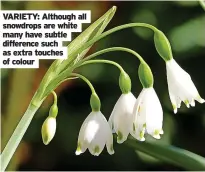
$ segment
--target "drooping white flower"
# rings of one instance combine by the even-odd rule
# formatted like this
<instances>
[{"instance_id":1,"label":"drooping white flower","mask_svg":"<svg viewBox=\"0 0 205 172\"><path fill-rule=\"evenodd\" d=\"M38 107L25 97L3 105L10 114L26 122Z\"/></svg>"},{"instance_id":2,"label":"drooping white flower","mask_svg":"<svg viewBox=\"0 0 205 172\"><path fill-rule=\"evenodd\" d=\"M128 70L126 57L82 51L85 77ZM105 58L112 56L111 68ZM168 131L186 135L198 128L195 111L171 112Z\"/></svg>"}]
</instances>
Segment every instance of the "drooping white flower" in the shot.
<instances>
[{"instance_id":1,"label":"drooping white flower","mask_svg":"<svg viewBox=\"0 0 205 172\"><path fill-rule=\"evenodd\" d=\"M136 99L134 95L130 92L126 94L122 94L116 103L109 119L109 123L111 127L117 134L118 135L117 140L118 143L123 143L127 138L130 132L132 125L133 115L132 111L133 112L134 105L136 101Z\"/></svg>"},{"instance_id":2,"label":"drooping white flower","mask_svg":"<svg viewBox=\"0 0 205 172\"><path fill-rule=\"evenodd\" d=\"M151 88L143 88L137 100L133 109L133 128L131 134L132 136L141 141L145 140L144 136L145 132L146 132L152 136L157 139L160 139L160 134L163 134L162 126L163 124L163 113L160 101L153 87L149 87Z\"/></svg>"},{"instance_id":3,"label":"drooping white flower","mask_svg":"<svg viewBox=\"0 0 205 172\"><path fill-rule=\"evenodd\" d=\"M97 156L101 153L104 148L105 144L106 145L108 153L110 154L114 154L113 145L113 137L112 132L108 123L106 119L103 114L99 111L97 112L91 112L87 117L83 123L80 130L78 138L78 146L76 151L76 155L80 155L80 154L85 152L88 147L90 153L93 155Z\"/></svg>"},{"instance_id":4,"label":"drooping white flower","mask_svg":"<svg viewBox=\"0 0 205 172\"><path fill-rule=\"evenodd\" d=\"M195 101L193 100L197 100L200 103L204 103L205 101L205 100L201 98L190 76L190 75L179 66L174 59L172 59L166 62L167 77L169 94L172 104L174 111L174 113L177 113L177 108L180 108L181 104L181 101L183 101L189 109L190 105L192 106L195 106Z\"/></svg>"},{"instance_id":5,"label":"drooping white flower","mask_svg":"<svg viewBox=\"0 0 205 172\"><path fill-rule=\"evenodd\" d=\"M47 117L42 126L42 129L41 130L43 143L46 145L48 145L53 138L55 134L56 130L56 118L52 117L48 116L50 117Z\"/></svg>"}]
</instances>

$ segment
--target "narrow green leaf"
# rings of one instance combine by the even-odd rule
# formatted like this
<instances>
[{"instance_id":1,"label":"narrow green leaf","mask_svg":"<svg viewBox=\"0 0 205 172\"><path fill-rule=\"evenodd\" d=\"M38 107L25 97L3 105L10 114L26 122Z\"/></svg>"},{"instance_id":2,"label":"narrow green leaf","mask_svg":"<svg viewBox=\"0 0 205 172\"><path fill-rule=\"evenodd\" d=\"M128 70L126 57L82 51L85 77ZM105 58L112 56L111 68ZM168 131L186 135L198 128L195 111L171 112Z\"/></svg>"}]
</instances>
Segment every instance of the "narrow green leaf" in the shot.
<instances>
[{"instance_id":1,"label":"narrow green leaf","mask_svg":"<svg viewBox=\"0 0 205 172\"><path fill-rule=\"evenodd\" d=\"M101 34L109 23L114 15L116 10L116 7L114 6L110 9L102 16L92 24L83 32L71 42L68 46L68 59L62 61L60 66L58 70L63 71L69 65L74 61L75 61L75 63L84 57L85 55L89 50L91 46L83 51L81 52L78 51L85 43L97 36ZM77 61L75 60L78 56L78 60Z\"/></svg>"},{"instance_id":2,"label":"narrow green leaf","mask_svg":"<svg viewBox=\"0 0 205 172\"><path fill-rule=\"evenodd\" d=\"M204 172L205 168L205 158L202 157L196 154L191 152L177 147L165 145L161 145L156 143L150 142L141 142L131 139L130 139L126 141L126 144L135 149L154 157L161 160L183 168L187 170L192 170L194 171L203 170Z\"/></svg>"}]
</instances>

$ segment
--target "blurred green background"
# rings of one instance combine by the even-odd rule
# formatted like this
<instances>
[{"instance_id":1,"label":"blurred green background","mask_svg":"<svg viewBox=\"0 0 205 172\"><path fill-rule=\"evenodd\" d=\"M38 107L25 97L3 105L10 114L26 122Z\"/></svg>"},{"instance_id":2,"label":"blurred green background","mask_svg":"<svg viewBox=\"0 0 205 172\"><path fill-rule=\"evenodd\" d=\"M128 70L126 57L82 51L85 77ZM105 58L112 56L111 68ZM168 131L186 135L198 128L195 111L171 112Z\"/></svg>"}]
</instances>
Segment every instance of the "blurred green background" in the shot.
<instances>
[{"instance_id":1,"label":"blurred green background","mask_svg":"<svg viewBox=\"0 0 205 172\"><path fill-rule=\"evenodd\" d=\"M35 116L13 158L8 168L10 170L103 170L183 170L183 169L157 160L129 147L124 144L119 145L114 142L115 155L111 156L104 150L102 154L98 157L94 157L87 151L83 154L79 156L75 155L78 133L82 123L91 110L89 105L90 91L88 86L80 80L65 82L57 89L58 98L59 114L57 118L57 129L55 137L47 147L42 143L41 134L41 126L43 122L48 114L48 110L52 102L52 96L49 96ZM133 22L145 22L154 25L166 34L171 43L174 57L177 61L191 76L202 97L205 98L205 83L204 79L205 51L205 13L197 1L179 1L167 2L131 1L129 2L117 1L28 1L6 1L2 2L2 9L13 10L67 10L71 9L78 10L91 10L92 18L92 22L98 18L114 5L116 5L118 9L113 19L106 29L108 29L118 25ZM155 81L154 86L162 104L164 112L164 127L165 133L158 144L171 144L198 154L205 157L205 110L204 105L197 103L195 108L186 109L184 103L176 115L172 112L172 108L168 95L165 64L156 52L153 41L153 34L150 30L139 28L131 28L113 34L97 43L93 47L89 53L105 48L113 46L122 46L130 48L139 53L149 64L153 72ZM2 150L14 129L27 107L41 80L46 71L52 62L51 60L40 60L40 69L1 69L1 81L2 85L1 92L1 101L2 111L1 116L2 136L1 140ZM89 78L92 82L102 102L102 111L108 120L114 105L121 94L118 83L119 70L112 66L99 64L95 65L86 65L77 71ZM113 60L121 64L132 80L132 91L137 97L142 88L138 78L138 69L139 61L133 56L127 53L119 52L114 52L98 57ZM83 24L84 30L89 24ZM157 141L148 137L147 137L148 140ZM77 34L73 33L73 39Z\"/></svg>"}]
</instances>

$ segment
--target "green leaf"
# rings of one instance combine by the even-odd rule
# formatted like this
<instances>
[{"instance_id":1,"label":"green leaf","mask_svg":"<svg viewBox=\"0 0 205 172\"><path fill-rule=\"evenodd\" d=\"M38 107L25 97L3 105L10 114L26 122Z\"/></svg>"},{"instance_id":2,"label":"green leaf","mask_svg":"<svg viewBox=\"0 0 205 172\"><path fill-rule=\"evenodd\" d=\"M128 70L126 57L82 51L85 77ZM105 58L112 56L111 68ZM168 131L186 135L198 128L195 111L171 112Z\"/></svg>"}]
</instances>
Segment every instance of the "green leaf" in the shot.
<instances>
[{"instance_id":1,"label":"green leaf","mask_svg":"<svg viewBox=\"0 0 205 172\"><path fill-rule=\"evenodd\" d=\"M101 34L109 23L114 15L116 10L116 6L114 6L110 9L102 16L96 21L92 24L83 32L71 42L68 46L68 57L67 59L62 61L60 66L58 70L62 71L67 68L67 66L71 65L73 61L77 62L84 57L89 50L91 46L81 52L79 52L81 47L87 42L97 36ZM74 59L78 58L77 59L77 60Z\"/></svg>"},{"instance_id":2,"label":"green leaf","mask_svg":"<svg viewBox=\"0 0 205 172\"><path fill-rule=\"evenodd\" d=\"M156 158L163 161L173 164L183 168L187 170L192 170L194 171L203 170L204 172L205 168L205 158L202 157L189 151L176 147L169 145L161 145L157 144L157 140L155 143L151 142L141 142L131 139L130 139L125 142L125 143L131 147L140 151Z\"/></svg>"}]
</instances>

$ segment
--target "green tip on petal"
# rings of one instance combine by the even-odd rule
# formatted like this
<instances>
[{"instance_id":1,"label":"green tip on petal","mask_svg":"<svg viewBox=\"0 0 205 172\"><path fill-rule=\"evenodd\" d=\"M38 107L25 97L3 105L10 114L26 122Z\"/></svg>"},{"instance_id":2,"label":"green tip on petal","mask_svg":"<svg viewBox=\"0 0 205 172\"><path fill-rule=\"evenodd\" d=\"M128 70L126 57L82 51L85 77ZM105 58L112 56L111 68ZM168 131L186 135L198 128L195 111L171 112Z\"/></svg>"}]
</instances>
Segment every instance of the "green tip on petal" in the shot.
<instances>
[{"instance_id":1,"label":"green tip on petal","mask_svg":"<svg viewBox=\"0 0 205 172\"><path fill-rule=\"evenodd\" d=\"M155 130L154 133L154 135L159 135L160 131L159 130Z\"/></svg>"},{"instance_id":2,"label":"green tip on petal","mask_svg":"<svg viewBox=\"0 0 205 172\"><path fill-rule=\"evenodd\" d=\"M82 153L81 148L81 144L79 142L75 153L76 155L80 155Z\"/></svg>"},{"instance_id":3,"label":"green tip on petal","mask_svg":"<svg viewBox=\"0 0 205 172\"><path fill-rule=\"evenodd\" d=\"M184 101L184 102L188 109L190 106L189 105L189 101L187 100Z\"/></svg>"},{"instance_id":4,"label":"green tip on petal","mask_svg":"<svg viewBox=\"0 0 205 172\"><path fill-rule=\"evenodd\" d=\"M178 107L174 104L172 104L174 110L175 109Z\"/></svg>"},{"instance_id":5,"label":"green tip on petal","mask_svg":"<svg viewBox=\"0 0 205 172\"><path fill-rule=\"evenodd\" d=\"M205 102L204 98L203 100L199 94L196 99L199 103L204 103Z\"/></svg>"},{"instance_id":6,"label":"green tip on petal","mask_svg":"<svg viewBox=\"0 0 205 172\"><path fill-rule=\"evenodd\" d=\"M137 140L144 141L145 141L144 135L144 131L140 131L139 135L139 139Z\"/></svg>"},{"instance_id":7,"label":"green tip on petal","mask_svg":"<svg viewBox=\"0 0 205 172\"><path fill-rule=\"evenodd\" d=\"M48 135L44 135L42 138L42 140L44 144L44 145L48 145L50 142Z\"/></svg>"},{"instance_id":8,"label":"green tip on petal","mask_svg":"<svg viewBox=\"0 0 205 172\"><path fill-rule=\"evenodd\" d=\"M175 114L177 113L177 106L174 104L172 104L173 109Z\"/></svg>"},{"instance_id":9,"label":"green tip on petal","mask_svg":"<svg viewBox=\"0 0 205 172\"><path fill-rule=\"evenodd\" d=\"M144 123L143 126L143 128L146 128L146 123Z\"/></svg>"},{"instance_id":10,"label":"green tip on petal","mask_svg":"<svg viewBox=\"0 0 205 172\"><path fill-rule=\"evenodd\" d=\"M94 154L97 155L99 155L100 151L100 150L99 146L95 146L94 150Z\"/></svg>"},{"instance_id":11,"label":"green tip on petal","mask_svg":"<svg viewBox=\"0 0 205 172\"><path fill-rule=\"evenodd\" d=\"M141 139L144 138L144 132L142 131L140 131L140 137Z\"/></svg>"},{"instance_id":12,"label":"green tip on petal","mask_svg":"<svg viewBox=\"0 0 205 172\"><path fill-rule=\"evenodd\" d=\"M153 136L154 138L159 139L160 139L160 130L155 130Z\"/></svg>"},{"instance_id":13,"label":"green tip on petal","mask_svg":"<svg viewBox=\"0 0 205 172\"><path fill-rule=\"evenodd\" d=\"M107 149L108 153L111 155L112 155L116 152L114 152L113 144L110 144L109 146L106 144L108 146Z\"/></svg>"},{"instance_id":14,"label":"green tip on petal","mask_svg":"<svg viewBox=\"0 0 205 172\"><path fill-rule=\"evenodd\" d=\"M119 130L117 133L118 137L117 135L117 141L118 143L122 143L123 135Z\"/></svg>"}]
</instances>

